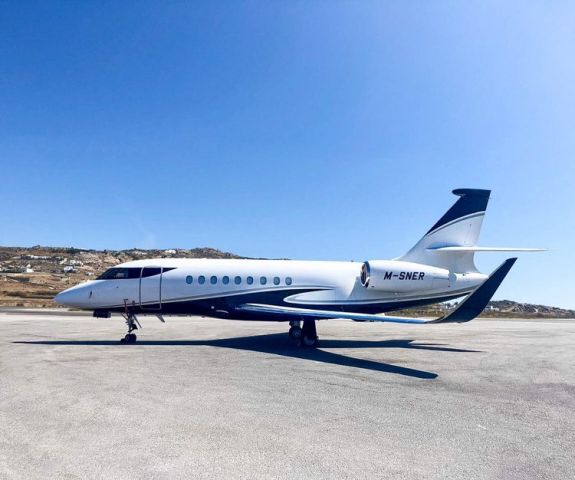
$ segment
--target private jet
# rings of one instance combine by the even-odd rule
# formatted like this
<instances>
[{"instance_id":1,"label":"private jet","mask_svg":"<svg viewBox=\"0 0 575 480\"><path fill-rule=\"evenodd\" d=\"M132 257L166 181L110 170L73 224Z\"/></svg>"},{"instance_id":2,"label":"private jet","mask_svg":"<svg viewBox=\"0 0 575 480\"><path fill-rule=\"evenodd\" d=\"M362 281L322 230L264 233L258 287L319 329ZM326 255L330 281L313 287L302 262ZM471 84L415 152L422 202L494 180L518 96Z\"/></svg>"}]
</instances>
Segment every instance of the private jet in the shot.
<instances>
[{"instance_id":1,"label":"private jet","mask_svg":"<svg viewBox=\"0 0 575 480\"><path fill-rule=\"evenodd\" d=\"M508 258L489 275L479 273L473 261L477 252L537 251L542 249L487 247L476 246L491 190L473 189L457 189L452 192L459 198L412 248L402 256L391 260L371 260L363 262L232 259L185 259L163 258L125 262L105 271L95 280L83 283L58 294L54 300L64 306L93 311L94 317L109 318L112 312L120 313L125 319L128 331L120 342L136 343L139 315L156 315L163 323L165 315L195 315L227 319L289 322L289 337L303 347L313 348L319 346L315 321L330 319L344 319L362 322L389 322L409 324L432 324L468 322L481 313L517 259ZM391 311L452 300L466 296L453 311L433 320L387 315Z\"/></svg>"}]
</instances>

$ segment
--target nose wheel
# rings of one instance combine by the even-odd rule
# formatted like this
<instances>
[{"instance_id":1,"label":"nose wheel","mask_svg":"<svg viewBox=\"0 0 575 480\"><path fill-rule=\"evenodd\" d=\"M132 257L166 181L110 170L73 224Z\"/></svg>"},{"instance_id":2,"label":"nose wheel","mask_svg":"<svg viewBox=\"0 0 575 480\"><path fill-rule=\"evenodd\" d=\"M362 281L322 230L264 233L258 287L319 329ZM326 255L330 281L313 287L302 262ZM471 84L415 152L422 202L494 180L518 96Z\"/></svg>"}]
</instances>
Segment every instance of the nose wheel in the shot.
<instances>
[{"instance_id":1,"label":"nose wheel","mask_svg":"<svg viewBox=\"0 0 575 480\"><path fill-rule=\"evenodd\" d=\"M136 343L137 339L137 335L133 333L128 333L122 338L120 340L121 343Z\"/></svg>"}]
</instances>

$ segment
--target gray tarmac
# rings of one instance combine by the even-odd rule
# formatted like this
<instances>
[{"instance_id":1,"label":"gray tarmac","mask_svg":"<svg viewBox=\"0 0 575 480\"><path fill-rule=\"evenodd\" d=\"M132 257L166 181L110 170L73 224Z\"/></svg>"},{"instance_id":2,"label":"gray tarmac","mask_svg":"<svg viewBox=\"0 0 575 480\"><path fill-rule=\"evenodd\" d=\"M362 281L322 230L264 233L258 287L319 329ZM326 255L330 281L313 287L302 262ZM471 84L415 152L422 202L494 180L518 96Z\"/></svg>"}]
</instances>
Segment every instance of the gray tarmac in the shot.
<instances>
[{"instance_id":1,"label":"gray tarmac","mask_svg":"<svg viewBox=\"0 0 575 480\"><path fill-rule=\"evenodd\" d=\"M508 479L575 478L575 320L477 320L465 325L394 325L325 320L317 325L322 342L320 350L303 350L289 344L285 324L168 317L165 325L152 317L144 318L137 345L122 345L117 340L125 333L121 317L98 319L74 313L0 311L0 479L144 479L215 478L270 479L399 478Z\"/></svg>"}]
</instances>

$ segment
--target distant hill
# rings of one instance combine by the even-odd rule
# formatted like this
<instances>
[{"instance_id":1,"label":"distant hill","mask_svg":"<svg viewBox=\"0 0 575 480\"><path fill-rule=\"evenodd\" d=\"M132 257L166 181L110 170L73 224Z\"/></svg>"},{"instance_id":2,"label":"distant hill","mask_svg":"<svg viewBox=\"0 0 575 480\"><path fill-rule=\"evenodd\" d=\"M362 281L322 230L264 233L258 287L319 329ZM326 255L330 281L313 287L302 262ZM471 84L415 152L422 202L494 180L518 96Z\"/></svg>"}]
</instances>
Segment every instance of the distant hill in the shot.
<instances>
[{"instance_id":1,"label":"distant hill","mask_svg":"<svg viewBox=\"0 0 575 480\"><path fill-rule=\"evenodd\" d=\"M562 309L557 307L524 303L507 300L490 301L479 317L504 318L567 318L571 319L575 318L575 310ZM394 312L393 315L413 315L423 317L439 317L451 311L456 308L458 302L446 302L446 303L430 305L425 307L417 307Z\"/></svg>"},{"instance_id":2,"label":"distant hill","mask_svg":"<svg viewBox=\"0 0 575 480\"><path fill-rule=\"evenodd\" d=\"M37 246L29 248L21 247L0 247L0 306L43 307L53 307L57 306L52 300L56 293L81 282L94 278L107 269L121 263L138 259L157 258L243 258L234 254L207 247L202 248L184 249L145 250L141 249L115 250L92 250L69 247L50 247Z\"/></svg>"},{"instance_id":3,"label":"distant hill","mask_svg":"<svg viewBox=\"0 0 575 480\"><path fill-rule=\"evenodd\" d=\"M139 259L156 258L245 258L234 254L207 247L188 249L159 249L97 250L80 249L71 247L0 247L0 306L41 307L56 307L52 299L56 293L86 280L93 279L107 269L121 263ZM575 318L575 311L553 307L502 300L491 302L481 316L498 317L528 317ZM422 308L411 309L404 312L410 315L438 316L453 308L453 304L441 304Z\"/></svg>"},{"instance_id":4,"label":"distant hill","mask_svg":"<svg viewBox=\"0 0 575 480\"><path fill-rule=\"evenodd\" d=\"M483 316L495 316L534 317L570 318L575 318L575 310L562 309L557 307L525 303L520 303L508 300L500 300L496 301L491 301L484 312Z\"/></svg>"}]
</instances>

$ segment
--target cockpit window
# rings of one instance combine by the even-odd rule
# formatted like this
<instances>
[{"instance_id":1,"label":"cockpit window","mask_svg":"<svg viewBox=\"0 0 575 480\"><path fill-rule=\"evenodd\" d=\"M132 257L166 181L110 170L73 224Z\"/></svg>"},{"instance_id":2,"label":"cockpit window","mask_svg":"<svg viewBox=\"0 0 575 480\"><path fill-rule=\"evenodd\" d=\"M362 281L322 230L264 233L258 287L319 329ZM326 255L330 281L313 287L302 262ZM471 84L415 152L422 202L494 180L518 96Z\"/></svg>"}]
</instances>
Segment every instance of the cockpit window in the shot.
<instances>
[{"instance_id":1,"label":"cockpit window","mask_svg":"<svg viewBox=\"0 0 575 480\"><path fill-rule=\"evenodd\" d=\"M121 279L136 279L162 274L162 268L158 267L136 267L126 268L116 267L107 270L96 279L100 280ZM163 268L163 274L174 269L175 268Z\"/></svg>"},{"instance_id":2,"label":"cockpit window","mask_svg":"<svg viewBox=\"0 0 575 480\"><path fill-rule=\"evenodd\" d=\"M156 275L158 275L162 272L160 267L145 267L142 272L141 277L144 278Z\"/></svg>"},{"instance_id":3,"label":"cockpit window","mask_svg":"<svg viewBox=\"0 0 575 480\"><path fill-rule=\"evenodd\" d=\"M111 268L100 275L97 279L102 280L117 279L140 278L140 268Z\"/></svg>"}]
</instances>

